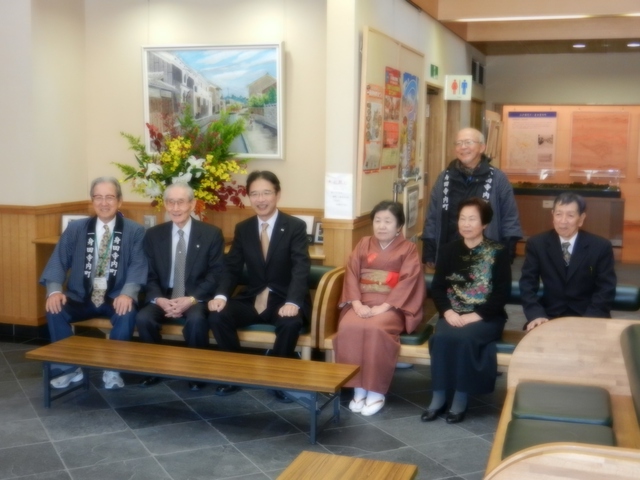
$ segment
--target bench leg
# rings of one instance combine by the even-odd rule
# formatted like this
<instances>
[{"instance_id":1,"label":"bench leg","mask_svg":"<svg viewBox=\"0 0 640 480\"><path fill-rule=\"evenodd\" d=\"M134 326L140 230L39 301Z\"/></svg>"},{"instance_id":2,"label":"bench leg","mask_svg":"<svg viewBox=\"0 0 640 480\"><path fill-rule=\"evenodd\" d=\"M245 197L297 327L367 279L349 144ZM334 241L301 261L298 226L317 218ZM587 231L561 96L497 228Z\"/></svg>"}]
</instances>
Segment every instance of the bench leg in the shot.
<instances>
[{"instance_id":1,"label":"bench leg","mask_svg":"<svg viewBox=\"0 0 640 480\"><path fill-rule=\"evenodd\" d=\"M313 392L310 394L311 400L311 408L309 408L310 416L310 444L316 444L317 430L317 426L318 412L316 407L318 398L317 392Z\"/></svg>"},{"instance_id":2,"label":"bench leg","mask_svg":"<svg viewBox=\"0 0 640 480\"><path fill-rule=\"evenodd\" d=\"M50 370L51 364L48 362L43 362L43 382L44 404L44 408L50 408L51 402Z\"/></svg>"}]
</instances>

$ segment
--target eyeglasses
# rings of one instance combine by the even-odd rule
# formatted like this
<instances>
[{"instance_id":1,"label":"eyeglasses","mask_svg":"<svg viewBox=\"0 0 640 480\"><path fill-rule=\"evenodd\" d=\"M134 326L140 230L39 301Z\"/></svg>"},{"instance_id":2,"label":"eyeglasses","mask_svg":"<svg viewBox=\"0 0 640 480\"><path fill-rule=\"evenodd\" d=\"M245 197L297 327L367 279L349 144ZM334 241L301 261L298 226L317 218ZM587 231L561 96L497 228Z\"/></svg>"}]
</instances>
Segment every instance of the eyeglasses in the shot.
<instances>
[{"instance_id":1,"label":"eyeglasses","mask_svg":"<svg viewBox=\"0 0 640 480\"><path fill-rule=\"evenodd\" d=\"M468 140L462 140L454 142L454 145L458 147L464 146L467 147L471 146L474 144L478 144L482 143L480 141L470 140L466 139Z\"/></svg>"},{"instance_id":2,"label":"eyeglasses","mask_svg":"<svg viewBox=\"0 0 640 480\"><path fill-rule=\"evenodd\" d=\"M166 205L171 206L175 206L182 207L189 203L190 202L184 199L175 200L171 199L167 199L165 202Z\"/></svg>"},{"instance_id":3,"label":"eyeglasses","mask_svg":"<svg viewBox=\"0 0 640 480\"><path fill-rule=\"evenodd\" d=\"M255 191L250 193L249 196L252 199L258 199L262 197L267 198L272 197L275 193L276 192L269 190L266 191L258 192Z\"/></svg>"},{"instance_id":4,"label":"eyeglasses","mask_svg":"<svg viewBox=\"0 0 640 480\"><path fill-rule=\"evenodd\" d=\"M99 195L94 195L92 198L93 202L98 203L100 203L105 202L110 204L115 202L117 199L117 197L112 195L103 196Z\"/></svg>"}]
</instances>

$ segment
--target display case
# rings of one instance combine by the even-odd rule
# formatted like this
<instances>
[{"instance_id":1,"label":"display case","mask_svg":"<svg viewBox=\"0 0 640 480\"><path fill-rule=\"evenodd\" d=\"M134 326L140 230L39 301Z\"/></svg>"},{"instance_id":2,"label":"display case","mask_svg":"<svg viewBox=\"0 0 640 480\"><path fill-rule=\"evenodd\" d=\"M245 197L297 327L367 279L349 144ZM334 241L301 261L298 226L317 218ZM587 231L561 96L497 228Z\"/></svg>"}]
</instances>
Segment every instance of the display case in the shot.
<instances>
[{"instance_id":1,"label":"display case","mask_svg":"<svg viewBox=\"0 0 640 480\"><path fill-rule=\"evenodd\" d=\"M512 182L525 240L531 236L553 228L551 213L554 199L561 193L569 191L576 193L584 197L587 205L587 217L582 228L593 233L609 239L614 247L622 246L624 214L624 201L621 197L620 184L620 172L616 170L586 170L563 172L556 170L546 169L538 172L538 177L542 182ZM571 178L584 180L567 183L553 183L554 178L562 177L566 178L567 172Z\"/></svg>"}]
</instances>

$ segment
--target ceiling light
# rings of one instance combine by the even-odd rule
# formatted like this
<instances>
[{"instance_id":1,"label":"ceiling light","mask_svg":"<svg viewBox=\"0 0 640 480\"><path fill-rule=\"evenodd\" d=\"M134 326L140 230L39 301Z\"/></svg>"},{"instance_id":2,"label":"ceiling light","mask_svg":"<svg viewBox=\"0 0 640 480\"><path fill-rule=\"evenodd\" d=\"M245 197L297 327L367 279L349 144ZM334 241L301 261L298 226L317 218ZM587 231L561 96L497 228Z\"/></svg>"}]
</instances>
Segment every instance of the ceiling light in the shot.
<instances>
[{"instance_id":1,"label":"ceiling light","mask_svg":"<svg viewBox=\"0 0 640 480\"><path fill-rule=\"evenodd\" d=\"M627 47L634 48L640 47L640 43L636 42L632 42L634 43L629 43L628 42Z\"/></svg>"},{"instance_id":2,"label":"ceiling light","mask_svg":"<svg viewBox=\"0 0 640 480\"><path fill-rule=\"evenodd\" d=\"M573 45L573 48L585 48L586 46L587 45L580 43L578 43Z\"/></svg>"},{"instance_id":3,"label":"ceiling light","mask_svg":"<svg viewBox=\"0 0 640 480\"><path fill-rule=\"evenodd\" d=\"M523 21L546 20L575 19L588 18L590 15L552 15L548 16L525 16L503 17L472 18L464 18L452 20L458 22L488 22L511 21Z\"/></svg>"}]
</instances>

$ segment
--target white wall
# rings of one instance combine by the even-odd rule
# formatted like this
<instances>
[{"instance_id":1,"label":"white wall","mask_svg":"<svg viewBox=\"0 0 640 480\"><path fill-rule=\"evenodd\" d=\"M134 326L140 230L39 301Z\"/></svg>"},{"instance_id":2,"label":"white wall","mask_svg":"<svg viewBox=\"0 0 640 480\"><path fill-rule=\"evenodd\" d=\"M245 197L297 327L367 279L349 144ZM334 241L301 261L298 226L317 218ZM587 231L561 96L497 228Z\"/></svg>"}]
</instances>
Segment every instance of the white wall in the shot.
<instances>
[{"instance_id":1,"label":"white wall","mask_svg":"<svg viewBox=\"0 0 640 480\"><path fill-rule=\"evenodd\" d=\"M120 132L144 134L142 68L142 46L215 45L284 42L284 122L284 160L257 160L250 163L249 169L271 169L280 177L283 185L282 205L309 208L324 207L324 173L330 171L357 172L356 145L360 72L359 39L364 25L370 25L425 54L425 76L430 62L440 66L440 84L447 73L468 73L471 48L430 17L399 0L0 0L0 58L3 74L0 78L1 101L0 140L3 145L0 161L5 182L0 192L0 204L36 205L86 199L89 180L102 174L122 176L112 162L135 162ZM350 15L337 31L327 21L327 9L337 11L344 2ZM125 185L126 200L147 201L133 195ZM339 34L328 56L328 38Z\"/></svg>"},{"instance_id":2,"label":"white wall","mask_svg":"<svg viewBox=\"0 0 640 480\"><path fill-rule=\"evenodd\" d=\"M640 58L637 53L606 53L602 54L566 54L499 56L487 56L486 83L486 100L489 107L493 104L593 104L597 105L618 104L640 104Z\"/></svg>"},{"instance_id":3,"label":"white wall","mask_svg":"<svg viewBox=\"0 0 640 480\"><path fill-rule=\"evenodd\" d=\"M429 16L413 7L404 0L326 0L328 12L327 19L327 70L329 74L327 82L327 128L326 137L327 153L325 164L327 173L351 173L355 181L360 163L357 158L358 109L360 96L360 41L364 28L368 26L382 32L425 55L424 72L419 80L443 87L446 74L470 74L471 57L480 60L485 60L481 54ZM429 79L429 68L432 63L439 66L439 79ZM473 95L481 100L485 92L481 89ZM463 105L463 114L469 115L469 105ZM388 192L381 192L381 199L389 197ZM356 217L354 200L351 219ZM352 196L356 196L357 188L353 184Z\"/></svg>"},{"instance_id":4,"label":"white wall","mask_svg":"<svg viewBox=\"0 0 640 480\"><path fill-rule=\"evenodd\" d=\"M104 174L120 174L111 162L135 162L119 132L124 131L142 136L144 132L141 53L142 46L199 45L224 45L284 42L284 152L285 160L254 160L249 163L249 170L266 169L274 171L280 178L283 188L281 206L320 208L323 200L323 184L308 179L322 178L324 171L324 112L325 2L315 0L118 0L86 0L86 16L88 108L87 135L87 151L89 178ZM129 193L125 186L125 198L140 200Z\"/></svg>"},{"instance_id":5,"label":"white wall","mask_svg":"<svg viewBox=\"0 0 640 480\"><path fill-rule=\"evenodd\" d=\"M0 62L2 73L0 77L0 110L2 114L0 121L0 167L3 182L0 191L0 204L33 205L86 198L86 165L84 161L85 130L82 27L83 15L82 0L49 0L17 1L3 0L0 4ZM81 183L85 189L78 188Z\"/></svg>"},{"instance_id":6,"label":"white wall","mask_svg":"<svg viewBox=\"0 0 640 480\"><path fill-rule=\"evenodd\" d=\"M32 64L31 59L31 10L29 2L14 2L7 0L1 0L0 5L0 63L2 71L0 78L0 113L0 145L0 170L2 174L2 188L0 188L0 204L32 204L34 188L33 181L36 168L33 153L33 144L34 130L32 126L33 102L31 95Z\"/></svg>"}]
</instances>

